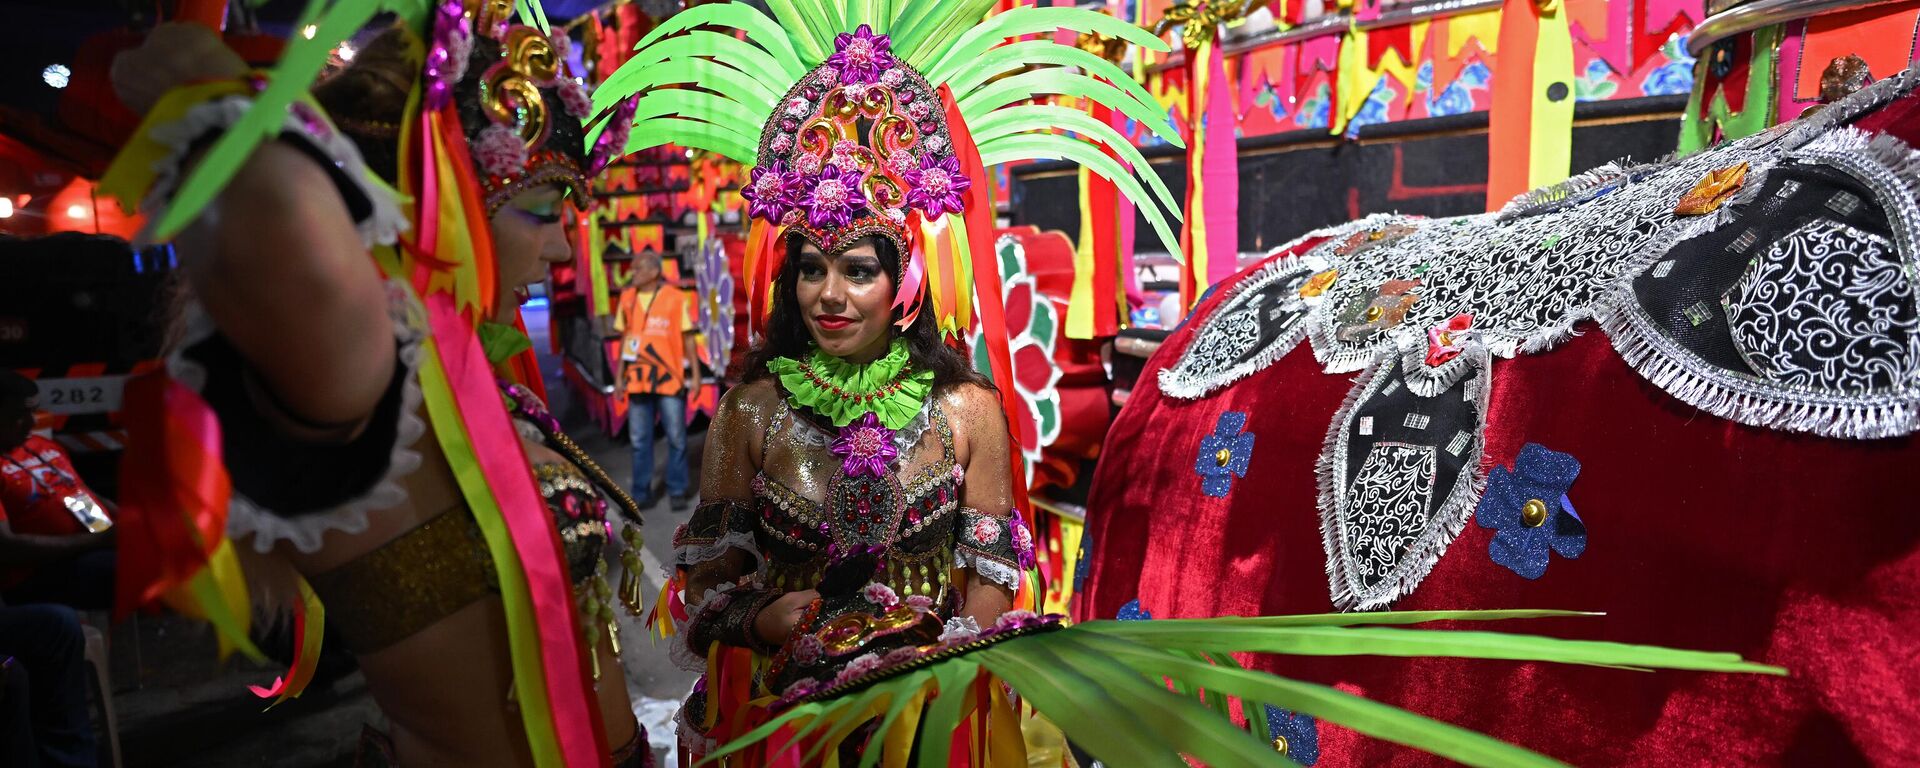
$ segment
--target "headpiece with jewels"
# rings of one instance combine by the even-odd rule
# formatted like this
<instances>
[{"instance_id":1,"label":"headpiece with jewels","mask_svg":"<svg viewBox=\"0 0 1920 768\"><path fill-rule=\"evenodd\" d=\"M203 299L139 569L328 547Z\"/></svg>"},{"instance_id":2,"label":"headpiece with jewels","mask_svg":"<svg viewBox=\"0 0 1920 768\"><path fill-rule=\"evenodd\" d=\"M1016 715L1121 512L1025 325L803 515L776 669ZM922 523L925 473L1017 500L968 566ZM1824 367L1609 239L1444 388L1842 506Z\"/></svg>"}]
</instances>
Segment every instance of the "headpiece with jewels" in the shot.
<instances>
[{"instance_id":1,"label":"headpiece with jewels","mask_svg":"<svg viewBox=\"0 0 1920 768\"><path fill-rule=\"evenodd\" d=\"M427 57L425 92L429 109L452 101L457 107L486 196L486 208L490 214L518 193L547 184L560 184L582 201L588 193L587 178L605 167L615 148L604 142L589 152L584 140L584 123L593 113L588 91L565 64L571 39L560 29L547 34L532 26L509 23L513 10L510 0L446 0L438 6ZM609 117L617 125L602 133L611 139L623 134L630 118L617 112Z\"/></svg>"},{"instance_id":2,"label":"headpiece with jewels","mask_svg":"<svg viewBox=\"0 0 1920 768\"><path fill-rule=\"evenodd\" d=\"M1011 161L1053 159L1075 161L1110 179L1138 206L1172 253L1180 251L1172 226L1179 206L1134 147L1113 128L1078 109L1044 103L1052 96L1078 97L1105 104L1179 146L1179 134L1154 98L1108 60L1051 38L1057 29L1102 33L1160 51L1167 46L1146 31L1097 12L1074 8L1021 7L986 18L994 0L838 4L820 0L773 4L774 19L741 2L699 5L675 15L641 39L635 54L595 92L595 107L606 112L631 107L635 117L626 152L670 143L718 152L753 168L742 192L754 221L745 264L754 328L761 327L787 237L800 237L831 253L869 236L891 239L903 254L897 301L904 326L929 302L943 332L959 333L971 325L975 293L990 323L999 293L991 251L992 212L987 208L985 166Z\"/></svg>"}]
</instances>

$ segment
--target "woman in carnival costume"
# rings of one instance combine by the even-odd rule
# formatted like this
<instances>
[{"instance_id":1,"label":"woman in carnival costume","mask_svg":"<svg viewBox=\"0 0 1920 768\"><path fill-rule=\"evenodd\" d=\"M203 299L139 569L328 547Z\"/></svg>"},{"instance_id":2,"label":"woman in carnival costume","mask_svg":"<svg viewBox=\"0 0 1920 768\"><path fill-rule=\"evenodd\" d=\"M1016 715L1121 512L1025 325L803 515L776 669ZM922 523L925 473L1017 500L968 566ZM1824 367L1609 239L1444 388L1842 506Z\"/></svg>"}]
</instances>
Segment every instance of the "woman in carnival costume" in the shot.
<instances>
[{"instance_id":1,"label":"woman in carnival costume","mask_svg":"<svg viewBox=\"0 0 1920 768\"><path fill-rule=\"evenodd\" d=\"M571 255L561 218L610 153L585 151L589 98L565 66L566 36L511 21L506 1L385 4L402 18L307 94L328 52L383 8L375 2L335 3L316 18L317 39L293 40L275 71L252 74L207 28L167 24L114 66L123 99L149 116L105 180L123 200L142 200L154 241L176 237L191 298L168 377L142 381L130 398L134 421L126 494L137 534L122 552L121 608L163 599L181 611L212 619L226 648L247 650L248 589L291 596L302 641L291 673L259 695L284 700L306 684L323 619L356 656L391 729L362 734L361 765L650 765L651 753L632 712L620 666L605 556L618 529L629 545L621 602L637 611L637 508L544 411L515 297ZM248 553L242 581L234 541Z\"/></svg>"},{"instance_id":2,"label":"woman in carnival costume","mask_svg":"<svg viewBox=\"0 0 1920 768\"><path fill-rule=\"evenodd\" d=\"M699 507L675 538L677 577L663 597L679 621L679 659L706 672L680 714L682 756L736 766L1028 764L1020 705L1041 713L1107 766L1176 765L1183 753L1215 766L1266 765L1287 748L1284 718L1297 711L1474 764L1536 764L1550 761L1494 740L1327 688L1244 670L1232 653L1443 655L1733 671L1774 671L1730 656L1517 636L1390 629L1370 625L1562 615L1543 611L1348 615L1063 624L1027 611L1032 550L1004 409L1008 394L971 372L953 334L981 321L994 381L1010 381L984 165L1017 159L1071 158L1116 181L1168 241L1166 193L1125 139L1080 111L1027 101L1056 93L1099 100L1178 141L1153 99L1110 63L1052 39L1057 29L1101 33L1164 49L1153 36L1109 17L1075 8L1019 8L985 19L993 0L839 3L799 0L771 4L777 20L739 2L692 6L654 29L594 97L602 111L635 118L628 152L669 143L715 151L754 167L743 193L753 214L746 264L756 344L745 383L723 399L709 437Z\"/></svg>"}]
</instances>

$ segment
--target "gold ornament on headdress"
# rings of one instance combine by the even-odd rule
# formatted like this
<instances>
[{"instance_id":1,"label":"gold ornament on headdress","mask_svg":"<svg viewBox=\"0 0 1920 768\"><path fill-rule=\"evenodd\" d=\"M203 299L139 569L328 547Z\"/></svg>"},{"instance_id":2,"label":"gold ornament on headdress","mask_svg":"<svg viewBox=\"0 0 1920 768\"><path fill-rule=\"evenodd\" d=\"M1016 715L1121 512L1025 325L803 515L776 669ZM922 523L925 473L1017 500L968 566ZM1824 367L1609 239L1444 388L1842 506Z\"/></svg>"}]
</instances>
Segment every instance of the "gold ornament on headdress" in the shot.
<instances>
[{"instance_id":1,"label":"gold ornament on headdress","mask_svg":"<svg viewBox=\"0 0 1920 768\"><path fill-rule=\"evenodd\" d=\"M497 30L504 28L511 20L514 10L512 0L465 0L466 8L475 20L474 33L494 38Z\"/></svg>"},{"instance_id":2,"label":"gold ornament on headdress","mask_svg":"<svg viewBox=\"0 0 1920 768\"><path fill-rule=\"evenodd\" d=\"M1182 26L1182 41L1187 50L1194 50L1204 44L1215 40L1221 26L1242 22L1259 0L1227 0L1223 2L1212 2L1206 0L1195 2L1181 2L1168 9L1152 29L1156 35L1163 35L1174 26Z\"/></svg>"},{"instance_id":3,"label":"gold ornament on headdress","mask_svg":"<svg viewBox=\"0 0 1920 768\"><path fill-rule=\"evenodd\" d=\"M483 76L481 103L489 118L496 123L513 127L523 141L531 148L544 140L550 128L547 103L539 88L555 83L560 73L560 62L550 40L532 27L516 26L509 30L503 44L503 60L489 69Z\"/></svg>"}]
</instances>

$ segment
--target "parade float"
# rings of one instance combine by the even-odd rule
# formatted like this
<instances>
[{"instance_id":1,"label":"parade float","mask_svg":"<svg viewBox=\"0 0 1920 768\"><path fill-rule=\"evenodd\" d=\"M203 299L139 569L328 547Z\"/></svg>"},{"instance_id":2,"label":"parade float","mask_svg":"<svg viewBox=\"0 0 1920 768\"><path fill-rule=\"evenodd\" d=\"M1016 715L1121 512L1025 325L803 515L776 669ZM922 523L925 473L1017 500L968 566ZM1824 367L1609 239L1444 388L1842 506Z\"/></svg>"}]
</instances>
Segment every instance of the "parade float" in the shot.
<instances>
[{"instance_id":1,"label":"parade float","mask_svg":"<svg viewBox=\"0 0 1920 768\"><path fill-rule=\"evenodd\" d=\"M1576 764L1900 764L1920 757L1913 733L1915 651L1904 630L1920 619L1911 591L1920 570L1920 536L1897 478L1920 457L1920 349L1914 236L1920 176L1911 38L1920 3L1717 2L1670 51L1696 58L1683 111L1662 119L1579 126L1598 106L1575 105L1574 176L1513 197L1464 189L1449 209L1371 204L1364 161L1351 177L1361 203L1329 222L1303 205L1241 206L1241 220L1275 228L1252 265L1212 285L1179 327L1142 346L1147 358L1108 434L1093 482L1077 618L1147 619L1516 606L1592 611L1602 616L1556 630L1581 639L1639 638L1739 653L1789 670L1786 678L1594 677L1590 671L1398 659L1364 670L1310 660L1287 660L1286 672L1431 714ZM1301 715L1286 719L1296 763L1330 765L1424 764L1418 756ZM1639 123L1666 129L1666 150L1580 164L1582 154L1630 147L1582 145L1582 133ZM1411 166L1418 141L1503 146L1469 127L1463 137L1373 138ZM1658 3L1552 3L1564 15ZM1324 153L1353 163L1353 146L1290 151L1290 164ZM1483 125L1502 125L1498 97ZM1287 194L1326 195L1306 184Z\"/></svg>"}]
</instances>

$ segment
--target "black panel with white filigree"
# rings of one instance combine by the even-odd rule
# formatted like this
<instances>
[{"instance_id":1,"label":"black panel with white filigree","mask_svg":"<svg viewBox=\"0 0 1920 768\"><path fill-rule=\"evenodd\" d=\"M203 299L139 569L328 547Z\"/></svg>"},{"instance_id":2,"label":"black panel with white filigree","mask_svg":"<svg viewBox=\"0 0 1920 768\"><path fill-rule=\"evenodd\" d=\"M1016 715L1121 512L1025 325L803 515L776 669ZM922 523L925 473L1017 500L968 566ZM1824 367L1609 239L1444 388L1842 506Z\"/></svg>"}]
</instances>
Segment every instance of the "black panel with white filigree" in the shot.
<instances>
[{"instance_id":1,"label":"black panel with white filigree","mask_svg":"<svg viewBox=\"0 0 1920 768\"><path fill-rule=\"evenodd\" d=\"M1753 425L1839 437L1868 438L1907 434L1920 427L1920 257L1920 209L1913 190L1920 181L1920 156L1896 140L1841 128L1794 153L1752 184L1713 229L1678 243L1623 286L1605 324L1619 352L1646 377L1680 399L1722 417Z\"/></svg>"},{"instance_id":2,"label":"black panel with white filigree","mask_svg":"<svg viewBox=\"0 0 1920 768\"><path fill-rule=\"evenodd\" d=\"M1413 591L1462 529L1478 499L1484 478L1481 465L1485 416L1490 388L1490 352L1474 341L1453 362L1440 369L1428 369L1415 349L1383 351L1358 379L1354 391L1333 421L1319 464L1320 510L1332 602L1342 611L1380 608Z\"/></svg>"}]
</instances>

